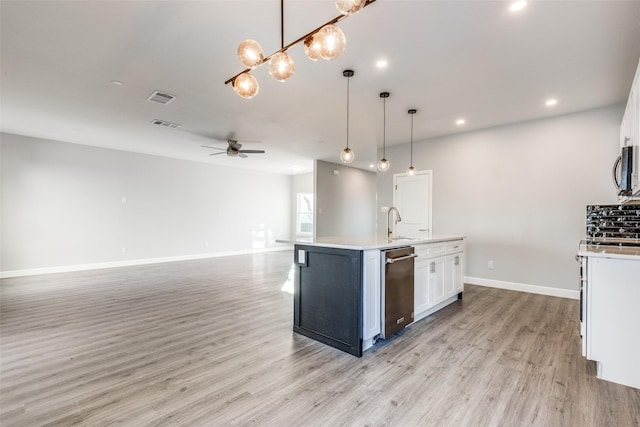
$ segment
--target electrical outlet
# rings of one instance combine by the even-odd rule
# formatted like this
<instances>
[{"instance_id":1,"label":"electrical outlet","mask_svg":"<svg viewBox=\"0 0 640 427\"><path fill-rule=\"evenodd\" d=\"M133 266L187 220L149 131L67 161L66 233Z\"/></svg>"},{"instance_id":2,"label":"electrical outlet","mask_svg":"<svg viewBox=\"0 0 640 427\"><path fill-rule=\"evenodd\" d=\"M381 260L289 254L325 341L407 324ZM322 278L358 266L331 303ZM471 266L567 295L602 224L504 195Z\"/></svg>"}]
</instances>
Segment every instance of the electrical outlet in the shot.
<instances>
[{"instance_id":1,"label":"electrical outlet","mask_svg":"<svg viewBox=\"0 0 640 427\"><path fill-rule=\"evenodd\" d=\"M493 260L489 260L488 263L488 269L493 269L494 267L494 262Z\"/></svg>"},{"instance_id":2,"label":"electrical outlet","mask_svg":"<svg viewBox=\"0 0 640 427\"><path fill-rule=\"evenodd\" d=\"M387 213L389 209L390 208L386 206L382 206L384 207L381 207L381 213Z\"/></svg>"}]
</instances>

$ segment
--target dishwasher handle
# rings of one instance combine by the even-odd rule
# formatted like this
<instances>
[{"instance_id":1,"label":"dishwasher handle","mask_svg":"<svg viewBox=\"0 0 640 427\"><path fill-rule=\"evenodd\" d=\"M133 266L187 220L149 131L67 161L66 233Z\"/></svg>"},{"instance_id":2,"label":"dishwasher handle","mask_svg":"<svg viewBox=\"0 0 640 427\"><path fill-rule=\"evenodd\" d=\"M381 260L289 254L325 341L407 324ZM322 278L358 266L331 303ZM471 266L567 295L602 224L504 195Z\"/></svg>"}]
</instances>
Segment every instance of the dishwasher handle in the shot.
<instances>
[{"instance_id":1,"label":"dishwasher handle","mask_svg":"<svg viewBox=\"0 0 640 427\"><path fill-rule=\"evenodd\" d=\"M417 254L412 254L408 255L396 258L386 258L385 264L392 264L396 262L401 261L408 259L414 258L418 256Z\"/></svg>"}]
</instances>

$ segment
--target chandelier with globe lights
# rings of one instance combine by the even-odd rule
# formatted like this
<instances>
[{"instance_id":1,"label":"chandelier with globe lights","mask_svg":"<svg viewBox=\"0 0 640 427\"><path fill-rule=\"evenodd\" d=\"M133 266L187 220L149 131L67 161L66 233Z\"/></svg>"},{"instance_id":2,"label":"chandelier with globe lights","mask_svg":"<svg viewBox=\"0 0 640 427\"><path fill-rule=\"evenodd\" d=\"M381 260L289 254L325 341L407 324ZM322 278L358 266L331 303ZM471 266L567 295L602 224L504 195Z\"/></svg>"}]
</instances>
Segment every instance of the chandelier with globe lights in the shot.
<instances>
[{"instance_id":1,"label":"chandelier with globe lights","mask_svg":"<svg viewBox=\"0 0 640 427\"><path fill-rule=\"evenodd\" d=\"M256 40L244 40L238 47L238 57L246 69L225 81L225 85L231 83L234 90L241 97L247 99L253 98L259 91L258 82L254 76L250 74L251 70L263 64L268 63L269 72L274 79L284 82L295 73L295 64L287 50L303 41L305 53L309 59L316 61L320 59L329 60L334 60L340 57L346 48L346 39L344 33L336 24L344 18L361 10L377 0L334 0L335 6L341 14L321 26L304 35L288 45L284 45L284 0L280 0L281 22L281 48L267 57L264 56L262 48Z\"/></svg>"}]
</instances>

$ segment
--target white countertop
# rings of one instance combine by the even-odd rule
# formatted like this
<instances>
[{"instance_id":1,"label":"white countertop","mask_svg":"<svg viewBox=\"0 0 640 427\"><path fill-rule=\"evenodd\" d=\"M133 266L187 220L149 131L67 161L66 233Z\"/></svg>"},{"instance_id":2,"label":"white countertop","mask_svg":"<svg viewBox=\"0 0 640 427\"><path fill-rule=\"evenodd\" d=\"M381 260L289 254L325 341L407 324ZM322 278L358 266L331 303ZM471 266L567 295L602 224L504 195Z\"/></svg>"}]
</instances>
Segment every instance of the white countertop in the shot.
<instances>
[{"instance_id":1,"label":"white countertop","mask_svg":"<svg viewBox=\"0 0 640 427\"><path fill-rule=\"evenodd\" d=\"M592 245L581 243L579 247L578 256L580 256L610 258L631 259L635 259L640 261L640 247L628 246L614 246Z\"/></svg>"},{"instance_id":2,"label":"white countertop","mask_svg":"<svg viewBox=\"0 0 640 427\"><path fill-rule=\"evenodd\" d=\"M314 239L299 239L294 242L296 244L343 249L359 250L380 249L386 249L432 243L460 240L466 238L463 236L441 235L435 235L437 236L401 238L388 239L380 236L371 236L349 237L340 236L322 237Z\"/></svg>"}]
</instances>

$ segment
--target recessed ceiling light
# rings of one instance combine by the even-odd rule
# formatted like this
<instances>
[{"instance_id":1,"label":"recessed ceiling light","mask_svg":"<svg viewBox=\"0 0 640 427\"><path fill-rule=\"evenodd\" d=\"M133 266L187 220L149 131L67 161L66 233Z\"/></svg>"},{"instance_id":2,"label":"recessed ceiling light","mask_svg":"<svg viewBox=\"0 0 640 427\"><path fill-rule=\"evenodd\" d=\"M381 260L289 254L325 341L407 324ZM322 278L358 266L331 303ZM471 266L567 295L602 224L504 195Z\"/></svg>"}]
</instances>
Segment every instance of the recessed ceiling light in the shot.
<instances>
[{"instance_id":1,"label":"recessed ceiling light","mask_svg":"<svg viewBox=\"0 0 640 427\"><path fill-rule=\"evenodd\" d=\"M527 2L526 0L518 0L513 2L512 2L509 8L512 12L518 11L522 9L526 6Z\"/></svg>"},{"instance_id":2,"label":"recessed ceiling light","mask_svg":"<svg viewBox=\"0 0 640 427\"><path fill-rule=\"evenodd\" d=\"M379 68L385 68L388 64L387 60L383 59L381 59L376 62L376 67Z\"/></svg>"},{"instance_id":3,"label":"recessed ceiling light","mask_svg":"<svg viewBox=\"0 0 640 427\"><path fill-rule=\"evenodd\" d=\"M369 164L370 169L371 168L375 168L375 164Z\"/></svg>"},{"instance_id":4,"label":"recessed ceiling light","mask_svg":"<svg viewBox=\"0 0 640 427\"><path fill-rule=\"evenodd\" d=\"M113 85L122 86L124 85L124 83L120 81L116 80L111 80L111 82Z\"/></svg>"},{"instance_id":5,"label":"recessed ceiling light","mask_svg":"<svg viewBox=\"0 0 640 427\"><path fill-rule=\"evenodd\" d=\"M465 124L466 123L465 119L459 119L457 120L456 121L456 125L460 126Z\"/></svg>"},{"instance_id":6,"label":"recessed ceiling light","mask_svg":"<svg viewBox=\"0 0 640 427\"><path fill-rule=\"evenodd\" d=\"M554 106L556 105L558 101L555 99L550 99L548 100L547 100L545 104L547 105L545 106Z\"/></svg>"},{"instance_id":7,"label":"recessed ceiling light","mask_svg":"<svg viewBox=\"0 0 640 427\"><path fill-rule=\"evenodd\" d=\"M288 168L290 170L294 172L299 172L303 170L303 167L299 166L295 165L297 166L292 166Z\"/></svg>"}]
</instances>

